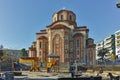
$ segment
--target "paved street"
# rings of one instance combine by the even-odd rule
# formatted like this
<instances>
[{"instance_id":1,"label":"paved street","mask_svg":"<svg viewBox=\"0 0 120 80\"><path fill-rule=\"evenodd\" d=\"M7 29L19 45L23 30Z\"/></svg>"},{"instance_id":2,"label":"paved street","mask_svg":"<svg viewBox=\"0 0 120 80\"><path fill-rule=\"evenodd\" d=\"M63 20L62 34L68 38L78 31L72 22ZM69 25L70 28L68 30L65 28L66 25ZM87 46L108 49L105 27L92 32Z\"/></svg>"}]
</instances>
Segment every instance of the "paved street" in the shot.
<instances>
[{"instance_id":1,"label":"paved street","mask_svg":"<svg viewBox=\"0 0 120 80\"><path fill-rule=\"evenodd\" d=\"M22 76L16 76L15 77L14 76L15 80L57 80L59 78L63 78L67 77L67 78L71 77L71 74L69 73L54 73L40 72L35 72L23 71L22 74ZM97 72L92 73L94 72L88 72L86 73L82 73L82 77L86 76L90 76L88 77L92 76L96 76ZM110 71L106 71L102 74L99 75L102 76L102 79L105 80L109 78L107 75ZM113 75L119 75L120 73L120 72L111 72L115 74Z\"/></svg>"}]
</instances>

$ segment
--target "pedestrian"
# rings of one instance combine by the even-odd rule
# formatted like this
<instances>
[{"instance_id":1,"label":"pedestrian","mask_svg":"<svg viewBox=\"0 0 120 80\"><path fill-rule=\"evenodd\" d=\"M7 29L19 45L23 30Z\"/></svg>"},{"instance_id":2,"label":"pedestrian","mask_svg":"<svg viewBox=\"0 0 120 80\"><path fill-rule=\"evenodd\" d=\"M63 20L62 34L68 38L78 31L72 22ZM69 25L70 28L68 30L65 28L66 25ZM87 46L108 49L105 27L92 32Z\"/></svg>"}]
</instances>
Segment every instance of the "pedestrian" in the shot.
<instances>
[{"instance_id":1,"label":"pedestrian","mask_svg":"<svg viewBox=\"0 0 120 80\"><path fill-rule=\"evenodd\" d=\"M118 76L113 76L112 73L108 73L107 77L108 75L110 78L110 80L119 80L120 77Z\"/></svg>"},{"instance_id":2,"label":"pedestrian","mask_svg":"<svg viewBox=\"0 0 120 80\"><path fill-rule=\"evenodd\" d=\"M102 66L99 71L100 74L104 73L103 72Z\"/></svg>"},{"instance_id":3,"label":"pedestrian","mask_svg":"<svg viewBox=\"0 0 120 80\"><path fill-rule=\"evenodd\" d=\"M71 68L71 77L74 78L74 70L75 69Z\"/></svg>"},{"instance_id":4,"label":"pedestrian","mask_svg":"<svg viewBox=\"0 0 120 80\"><path fill-rule=\"evenodd\" d=\"M100 73L101 75L103 72L103 68L101 67L97 75L98 77Z\"/></svg>"}]
</instances>

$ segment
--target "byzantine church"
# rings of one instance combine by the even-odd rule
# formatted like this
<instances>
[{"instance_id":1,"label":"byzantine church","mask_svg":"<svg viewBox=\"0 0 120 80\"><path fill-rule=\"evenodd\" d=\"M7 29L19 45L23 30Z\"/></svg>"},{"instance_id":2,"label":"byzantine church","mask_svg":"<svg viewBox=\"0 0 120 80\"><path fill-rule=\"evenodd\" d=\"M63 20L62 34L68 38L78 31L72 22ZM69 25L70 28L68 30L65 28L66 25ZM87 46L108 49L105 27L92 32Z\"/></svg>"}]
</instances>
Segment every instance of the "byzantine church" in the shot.
<instances>
[{"instance_id":1,"label":"byzantine church","mask_svg":"<svg viewBox=\"0 0 120 80\"><path fill-rule=\"evenodd\" d=\"M89 37L89 29L85 26L78 26L76 21L76 17L75 13L69 10L61 10L57 12L55 12L52 16L52 23L50 25L46 26L46 29L42 30L41 31L36 33L36 41L34 41L29 49L29 57L35 57L39 58L39 61L42 62L49 62L53 60L47 56L50 55L54 57L58 57L57 61L58 60L60 62L75 63L73 62L84 63L90 65L96 64L95 63L95 49L96 45L94 43L94 39L90 38Z\"/></svg>"}]
</instances>

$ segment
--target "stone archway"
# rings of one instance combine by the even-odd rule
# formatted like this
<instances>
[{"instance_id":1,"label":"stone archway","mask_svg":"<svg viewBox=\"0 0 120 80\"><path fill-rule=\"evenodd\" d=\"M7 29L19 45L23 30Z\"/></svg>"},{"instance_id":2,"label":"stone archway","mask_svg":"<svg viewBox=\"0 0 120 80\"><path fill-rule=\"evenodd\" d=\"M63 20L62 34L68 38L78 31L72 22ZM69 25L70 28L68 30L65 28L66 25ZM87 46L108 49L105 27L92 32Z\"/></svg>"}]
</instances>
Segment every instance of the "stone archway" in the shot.
<instances>
[{"instance_id":1,"label":"stone archway","mask_svg":"<svg viewBox=\"0 0 120 80\"><path fill-rule=\"evenodd\" d=\"M45 55L48 55L48 38L44 36L41 36L38 38L39 42L38 44L39 46L37 57L39 57L39 60L42 62L46 62L47 60L47 56Z\"/></svg>"},{"instance_id":2,"label":"stone archway","mask_svg":"<svg viewBox=\"0 0 120 80\"><path fill-rule=\"evenodd\" d=\"M84 54L85 56L84 51L84 38L83 34L79 33L77 33L73 36L74 42L74 59L80 61L78 62L83 62L84 60Z\"/></svg>"},{"instance_id":3,"label":"stone archway","mask_svg":"<svg viewBox=\"0 0 120 80\"><path fill-rule=\"evenodd\" d=\"M51 52L56 53L56 55L60 56L60 63L62 60L62 39L59 34L56 34L53 39L52 43L53 47L53 51Z\"/></svg>"}]
</instances>

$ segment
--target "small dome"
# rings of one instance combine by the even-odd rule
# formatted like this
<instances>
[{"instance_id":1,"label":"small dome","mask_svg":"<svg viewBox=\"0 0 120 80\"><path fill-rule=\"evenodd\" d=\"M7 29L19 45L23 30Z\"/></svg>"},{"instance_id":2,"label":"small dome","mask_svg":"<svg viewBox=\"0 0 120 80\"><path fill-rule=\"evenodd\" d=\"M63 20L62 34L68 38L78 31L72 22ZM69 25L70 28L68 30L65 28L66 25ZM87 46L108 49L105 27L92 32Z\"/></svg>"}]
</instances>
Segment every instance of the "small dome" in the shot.
<instances>
[{"instance_id":1,"label":"small dome","mask_svg":"<svg viewBox=\"0 0 120 80\"><path fill-rule=\"evenodd\" d=\"M53 23L57 21L66 21L64 20L69 21L76 22L76 16L72 11L66 10L61 10L53 14L52 21Z\"/></svg>"},{"instance_id":2,"label":"small dome","mask_svg":"<svg viewBox=\"0 0 120 80\"><path fill-rule=\"evenodd\" d=\"M94 43L94 39L90 38L88 38L87 41L87 45L93 45Z\"/></svg>"}]
</instances>

